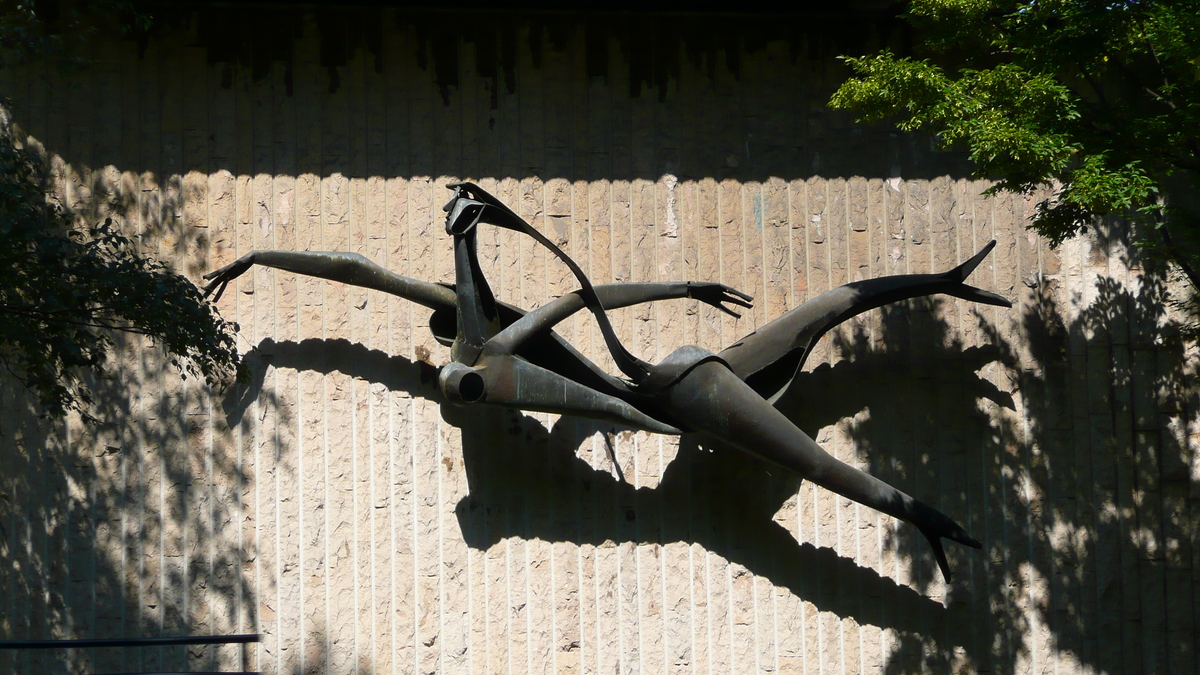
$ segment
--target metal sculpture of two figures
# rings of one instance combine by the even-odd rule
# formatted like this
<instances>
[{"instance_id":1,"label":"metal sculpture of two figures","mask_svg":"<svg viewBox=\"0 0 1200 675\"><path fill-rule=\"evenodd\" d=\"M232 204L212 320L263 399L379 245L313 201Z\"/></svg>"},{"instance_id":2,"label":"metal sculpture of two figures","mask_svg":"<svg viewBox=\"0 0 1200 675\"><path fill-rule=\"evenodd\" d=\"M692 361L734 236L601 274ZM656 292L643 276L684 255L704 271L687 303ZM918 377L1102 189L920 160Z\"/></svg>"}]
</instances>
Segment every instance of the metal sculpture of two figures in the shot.
<instances>
[{"instance_id":1,"label":"metal sculpture of two figures","mask_svg":"<svg viewBox=\"0 0 1200 675\"><path fill-rule=\"evenodd\" d=\"M494 197L472 183L458 183L446 208L446 229L453 239L456 280L453 286L415 280L386 270L357 253L254 251L207 275L206 292L219 296L228 283L256 264L390 293L432 309L429 326L438 341L451 347L452 362L440 368L439 386L447 401L460 405L487 405L586 417L662 434L700 434L772 462L845 497L915 525L927 537L946 580L951 574L940 539L946 538L978 549L982 546L949 517L892 486L831 456L773 405L796 376L816 341L831 328L864 311L904 299L940 293L979 303L1011 307L1009 300L963 283L995 245L993 241L966 262L945 273L890 276L846 284L806 302L715 354L695 346L682 346L655 365L641 360L626 350L612 328L605 310L673 298L693 298L738 317L731 307L750 307L751 297L722 284L706 282L619 283L594 286L572 258ZM560 259L572 272L580 288L529 312L497 301L482 273L475 249L480 225L507 228L530 236ZM583 356L553 330L557 323L583 309L591 313L623 378L614 377Z\"/></svg>"}]
</instances>

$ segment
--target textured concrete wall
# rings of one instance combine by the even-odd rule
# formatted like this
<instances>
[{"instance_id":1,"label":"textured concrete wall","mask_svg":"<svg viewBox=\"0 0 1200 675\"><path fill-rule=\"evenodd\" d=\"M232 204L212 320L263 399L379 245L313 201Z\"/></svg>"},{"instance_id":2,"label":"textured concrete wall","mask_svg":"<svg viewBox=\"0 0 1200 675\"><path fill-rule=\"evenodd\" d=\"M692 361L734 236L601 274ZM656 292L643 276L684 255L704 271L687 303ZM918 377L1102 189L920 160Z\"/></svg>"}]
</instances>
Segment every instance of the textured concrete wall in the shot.
<instances>
[{"instance_id":1,"label":"textured concrete wall","mask_svg":"<svg viewBox=\"0 0 1200 675\"><path fill-rule=\"evenodd\" d=\"M52 156L61 198L85 220L112 212L146 247L194 278L254 249L355 251L415 279L451 280L451 251L440 221L448 181L474 178L559 242L595 280L717 279L757 296L740 321L688 300L612 312L618 333L635 354L654 361L686 342L717 350L796 304L852 279L950 269L994 237L1000 244L971 280L1018 302L1010 311L940 297L873 311L824 338L781 407L834 454L947 511L985 544L983 552L950 545L955 581L946 585L916 531L751 458L574 419L442 406L432 377L449 355L430 338L425 310L378 293L258 268L233 285L218 306L239 324L253 382L223 393L178 378L152 344L125 339L98 405L104 425L37 421L23 392L6 384L0 403L0 638L262 632L258 646L0 655L0 671L27 673L241 667L270 673L547 672L1194 672L1200 501L1200 418L1193 348L1174 339L1164 284L1103 228L1056 251L1023 229L1033 201L978 196L986 184L966 179L960 156L934 153L922 139L856 128L821 107L839 73L803 29L789 41L696 43L703 30L630 39L631 23L500 18L462 36L394 13L282 13L166 16L146 42L100 42L90 69L0 71L17 122ZM574 287L567 270L525 238L487 228L480 245L487 275L503 299L530 308ZM573 318L561 334L612 370L591 320Z\"/></svg>"}]
</instances>

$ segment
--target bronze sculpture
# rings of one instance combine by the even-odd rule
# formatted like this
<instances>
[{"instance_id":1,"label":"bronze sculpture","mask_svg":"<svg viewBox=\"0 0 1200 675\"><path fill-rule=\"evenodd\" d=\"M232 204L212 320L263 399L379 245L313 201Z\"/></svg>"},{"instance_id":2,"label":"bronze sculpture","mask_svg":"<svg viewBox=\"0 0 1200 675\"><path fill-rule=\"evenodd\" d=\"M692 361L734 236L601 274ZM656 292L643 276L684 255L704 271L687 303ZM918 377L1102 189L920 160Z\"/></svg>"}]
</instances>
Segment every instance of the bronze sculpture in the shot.
<instances>
[{"instance_id":1,"label":"bronze sculpture","mask_svg":"<svg viewBox=\"0 0 1200 675\"><path fill-rule=\"evenodd\" d=\"M850 283L827 292L784 314L715 355L696 346L682 346L655 365L630 355L616 336L604 310L664 299L692 297L737 316L727 305L750 307L751 297L717 282L628 283L593 286L573 259L504 205L473 183L457 183L446 209L446 231L453 236L456 277L454 286L418 281L388 271L355 253L255 251L208 275L205 293L219 297L228 283L256 264L387 292L431 308L430 328L438 342L451 346L452 362L440 368L439 387L448 401L460 405L480 404L588 417L664 434L696 433L719 440L777 464L843 496L916 525L929 541L943 575L951 579L941 537L980 549L981 545L947 516L891 486L832 457L773 406L800 369L813 344L828 330L857 314L898 300L941 293L980 303L1011 307L1009 300L963 283L996 244L991 242L969 260L944 274L900 275ZM581 287L531 312L497 302L481 272L476 252L477 226L483 222L529 235L569 266ZM627 379L612 377L586 358L553 331L554 325L583 308L593 313L612 357Z\"/></svg>"}]
</instances>

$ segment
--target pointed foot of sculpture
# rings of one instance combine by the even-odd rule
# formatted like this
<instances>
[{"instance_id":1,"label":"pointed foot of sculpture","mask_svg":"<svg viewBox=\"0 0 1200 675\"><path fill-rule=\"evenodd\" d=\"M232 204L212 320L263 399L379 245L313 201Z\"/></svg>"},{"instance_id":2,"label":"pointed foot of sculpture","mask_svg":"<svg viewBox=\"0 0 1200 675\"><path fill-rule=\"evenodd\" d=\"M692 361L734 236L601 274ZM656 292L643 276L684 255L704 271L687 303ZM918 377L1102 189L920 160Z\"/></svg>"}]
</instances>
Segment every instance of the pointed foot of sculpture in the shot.
<instances>
[{"instance_id":1,"label":"pointed foot of sculpture","mask_svg":"<svg viewBox=\"0 0 1200 675\"><path fill-rule=\"evenodd\" d=\"M943 538L977 549L981 549L983 544L969 536L963 528L944 514L920 502L915 502L914 523L926 537L932 548L936 559L944 578L947 583L951 582L952 576L946 555L941 542Z\"/></svg>"},{"instance_id":2,"label":"pointed foot of sculpture","mask_svg":"<svg viewBox=\"0 0 1200 675\"><path fill-rule=\"evenodd\" d=\"M945 291L949 294L973 302L1011 308L1012 302L998 294L964 284L965 280L978 266L996 246L996 241L992 240L971 258L960 265L942 275L944 278L952 280L957 283L953 290Z\"/></svg>"}]
</instances>

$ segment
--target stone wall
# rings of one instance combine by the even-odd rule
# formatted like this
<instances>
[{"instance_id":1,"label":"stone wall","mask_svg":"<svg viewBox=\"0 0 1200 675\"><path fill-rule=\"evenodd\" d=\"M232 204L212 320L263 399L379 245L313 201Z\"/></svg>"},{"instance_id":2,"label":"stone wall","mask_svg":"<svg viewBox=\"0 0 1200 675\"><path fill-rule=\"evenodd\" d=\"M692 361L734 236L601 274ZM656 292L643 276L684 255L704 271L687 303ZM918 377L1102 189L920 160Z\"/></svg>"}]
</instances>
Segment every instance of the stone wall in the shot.
<instances>
[{"instance_id":1,"label":"stone wall","mask_svg":"<svg viewBox=\"0 0 1200 675\"><path fill-rule=\"evenodd\" d=\"M152 252L195 279L253 249L356 251L408 277L447 282L454 274L440 208L454 179L475 179L564 247L596 281L716 279L755 295L755 307L738 320L687 300L612 312L619 335L635 354L653 362L687 342L717 350L806 299L857 278L948 270L995 238L1000 244L971 280L1018 303L1011 311L940 297L874 310L824 338L780 406L830 451L949 513L985 544L982 552L949 545L954 582L946 585L916 531L749 457L571 418L444 406L433 377L450 356L427 331L428 312L394 297L260 268L242 277L218 304L236 322L253 381L222 393L179 378L155 346L127 337L99 398L100 426L38 419L24 393L7 384L0 400L0 639L262 632L259 646L0 655L3 673L244 668L270 673L547 672L1194 672L1200 513L1200 420L1194 348L1175 339L1162 275L1147 269L1103 226L1055 251L1024 228L1035 198L982 198L960 155L937 152L922 138L855 126L822 106L842 74L830 56L888 38L885 24L823 17L538 17L292 9L212 10L156 16L156 32L140 41L100 40L91 67L69 72L37 67L0 73L16 121L51 157L62 200L85 220L111 213ZM574 288L568 271L526 238L487 228L480 244L487 275L503 300L531 308ZM586 354L614 370L592 321L576 316L560 332Z\"/></svg>"}]
</instances>

